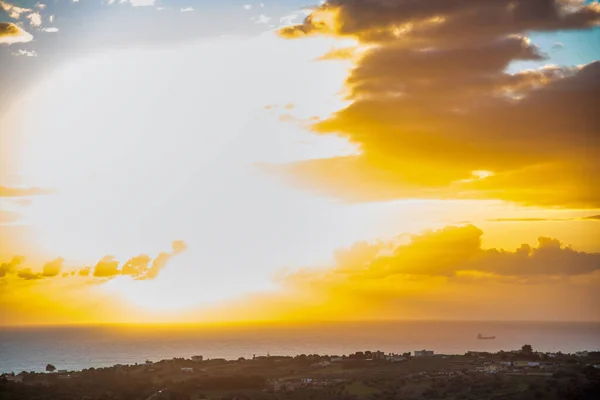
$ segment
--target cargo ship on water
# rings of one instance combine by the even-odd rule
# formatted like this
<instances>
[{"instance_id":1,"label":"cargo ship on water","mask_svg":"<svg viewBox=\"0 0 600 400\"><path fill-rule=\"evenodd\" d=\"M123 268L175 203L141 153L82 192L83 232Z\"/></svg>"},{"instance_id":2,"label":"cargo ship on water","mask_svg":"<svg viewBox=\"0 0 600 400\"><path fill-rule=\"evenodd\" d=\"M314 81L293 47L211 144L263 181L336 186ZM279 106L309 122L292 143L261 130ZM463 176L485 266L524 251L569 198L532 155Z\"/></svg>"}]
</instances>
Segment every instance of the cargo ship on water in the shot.
<instances>
[{"instance_id":1,"label":"cargo ship on water","mask_svg":"<svg viewBox=\"0 0 600 400\"><path fill-rule=\"evenodd\" d=\"M497 338L494 336L483 336L480 332L477 337L477 339L484 340L489 340Z\"/></svg>"}]
</instances>

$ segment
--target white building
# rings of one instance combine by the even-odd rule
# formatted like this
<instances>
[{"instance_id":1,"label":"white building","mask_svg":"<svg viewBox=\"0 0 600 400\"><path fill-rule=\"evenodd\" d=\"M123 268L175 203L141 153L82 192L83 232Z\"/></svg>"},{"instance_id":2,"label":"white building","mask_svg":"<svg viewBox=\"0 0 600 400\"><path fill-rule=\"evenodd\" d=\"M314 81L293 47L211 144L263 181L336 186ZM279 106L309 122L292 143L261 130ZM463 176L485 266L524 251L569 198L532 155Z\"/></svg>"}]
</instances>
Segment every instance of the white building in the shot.
<instances>
[{"instance_id":1,"label":"white building","mask_svg":"<svg viewBox=\"0 0 600 400\"><path fill-rule=\"evenodd\" d=\"M425 350L421 350L419 351L414 351L414 356L417 357L427 357L432 356L434 355L434 351Z\"/></svg>"}]
</instances>

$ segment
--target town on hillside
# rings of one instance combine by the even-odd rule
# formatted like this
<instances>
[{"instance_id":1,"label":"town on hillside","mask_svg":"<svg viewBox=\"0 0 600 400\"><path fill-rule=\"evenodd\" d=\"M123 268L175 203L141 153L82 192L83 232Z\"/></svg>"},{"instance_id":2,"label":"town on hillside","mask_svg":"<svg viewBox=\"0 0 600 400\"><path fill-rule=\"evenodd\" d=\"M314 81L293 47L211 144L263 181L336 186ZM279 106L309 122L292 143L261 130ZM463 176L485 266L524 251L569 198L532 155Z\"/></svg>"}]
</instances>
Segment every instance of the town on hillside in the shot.
<instances>
[{"instance_id":1,"label":"town on hillside","mask_svg":"<svg viewBox=\"0 0 600 400\"><path fill-rule=\"evenodd\" d=\"M347 355L315 355L282 356L266 355L234 360L206 359L200 355L157 361L150 360L132 365L117 365L105 368L91 368L80 371L68 371L51 364L46 365L46 373L24 372L0 375L0 400L254 400L377 400L450 399L457 400L494 399L498 400L557 399L597 399L600 392L600 352L579 352L572 354L537 352L529 345L524 345L521 349L494 353L470 351L462 355L442 355L426 349L395 353L386 353L379 351L361 351Z\"/></svg>"}]
</instances>

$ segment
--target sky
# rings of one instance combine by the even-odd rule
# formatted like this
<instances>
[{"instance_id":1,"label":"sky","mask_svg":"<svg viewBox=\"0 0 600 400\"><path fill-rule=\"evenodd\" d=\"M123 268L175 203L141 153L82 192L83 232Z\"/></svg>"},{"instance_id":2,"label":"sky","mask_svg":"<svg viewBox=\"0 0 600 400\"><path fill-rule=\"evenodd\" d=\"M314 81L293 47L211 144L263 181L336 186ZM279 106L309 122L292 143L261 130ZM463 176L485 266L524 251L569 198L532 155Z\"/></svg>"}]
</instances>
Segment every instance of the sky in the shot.
<instances>
[{"instance_id":1,"label":"sky","mask_svg":"<svg viewBox=\"0 0 600 400\"><path fill-rule=\"evenodd\" d=\"M0 325L118 323L242 323L278 321L418 319L600 321L600 163L600 121L595 104L600 92L600 2L571 0L392 0L333 0L312 4L303 0L249 1L147 0L0 0L0 311Z\"/></svg>"}]
</instances>

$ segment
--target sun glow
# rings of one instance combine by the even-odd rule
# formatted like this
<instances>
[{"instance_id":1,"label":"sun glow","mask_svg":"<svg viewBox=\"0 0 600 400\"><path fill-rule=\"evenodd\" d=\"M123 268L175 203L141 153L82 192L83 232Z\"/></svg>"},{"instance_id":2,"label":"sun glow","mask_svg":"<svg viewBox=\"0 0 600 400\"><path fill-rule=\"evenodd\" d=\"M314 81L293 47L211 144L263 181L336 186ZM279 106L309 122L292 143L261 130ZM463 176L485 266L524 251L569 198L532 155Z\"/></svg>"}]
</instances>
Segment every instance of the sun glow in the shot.
<instances>
[{"instance_id":1,"label":"sun glow","mask_svg":"<svg viewBox=\"0 0 600 400\"><path fill-rule=\"evenodd\" d=\"M100 53L64 66L20 101L3 121L21 139L10 144L19 157L19 172L28 185L54 188L57 193L37 199L23 214L23 222L32 226L46 252L66 258L71 265L90 264L109 254L121 263L138 254L155 256L179 238L191 244L189 251L173 260L184 271L171 274L168 269L155 282L138 282L123 276L106 285L105 291L118 295L133 304L150 309L182 309L251 290L264 289L273 268L285 264L286 255L275 259L264 249L253 249L253 240L232 251L229 242L239 234L267 238L280 231L290 242L301 241L320 224L308 224L301 215L289 218L292 209L303 209L316 215L330 215L329 201L310 200L310 196L280 185L253 164L356 154L356 147L335 136L319 137L308 133L304 126L345 106L340 91L350 66L347 61L316 61L334 45L348 45L347 41L322 38L289 44L271 34L253 39L223 39L166 50L137 50ZM188 274L204 276L207 283L202 290L170 290L167 296L156 296L157 290L180 285ZM251 279L228 280L227 290L205 289L221 286L230 269L238 268L241 261L256 269ZM325 244L320 255L303 255L296 262L312 262L325 256ZM296 246L289 246L288 254L302 251ZM328 243L329 251L345 241ZM229 253L241 251L245 256Z\"/></svg>"}]
</instances>

